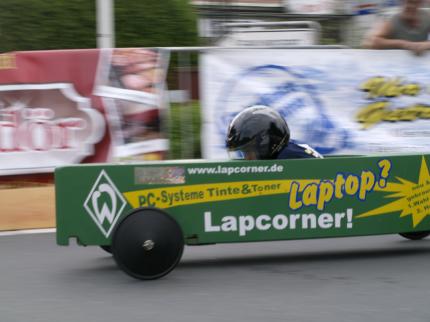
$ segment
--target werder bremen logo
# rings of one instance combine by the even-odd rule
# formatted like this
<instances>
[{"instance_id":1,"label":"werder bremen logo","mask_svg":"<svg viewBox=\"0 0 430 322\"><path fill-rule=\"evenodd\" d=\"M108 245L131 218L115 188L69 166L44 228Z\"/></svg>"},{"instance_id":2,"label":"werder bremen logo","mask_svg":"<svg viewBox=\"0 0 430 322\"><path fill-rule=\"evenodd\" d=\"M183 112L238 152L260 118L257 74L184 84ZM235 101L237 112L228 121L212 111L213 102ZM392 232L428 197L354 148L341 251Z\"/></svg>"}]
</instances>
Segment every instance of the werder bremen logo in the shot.
<instances>
[{"instance_id":1,"label":"werder bremen logo","mask_svg":"<svg viewBox=\"0 0 430 322\"><path fill-rule=\"evenodd\" d=\"M84 207L106 238L109 236L119 217L126 204L125 200L104 170L102 170L99 175L88 196L84 204Z\"/></svg>"}]
</instances>

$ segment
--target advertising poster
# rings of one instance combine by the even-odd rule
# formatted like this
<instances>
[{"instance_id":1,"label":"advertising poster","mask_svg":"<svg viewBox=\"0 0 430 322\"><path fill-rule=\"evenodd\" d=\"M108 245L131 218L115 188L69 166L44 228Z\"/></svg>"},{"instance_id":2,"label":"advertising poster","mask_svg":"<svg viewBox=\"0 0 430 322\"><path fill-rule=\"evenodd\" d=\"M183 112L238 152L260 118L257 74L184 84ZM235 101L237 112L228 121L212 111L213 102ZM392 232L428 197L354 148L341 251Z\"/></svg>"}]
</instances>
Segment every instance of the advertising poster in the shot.
<instances>
[{"instance_id":1,"label":"advertising poster","mask_svg":"<svg viewBox=\"0 0 430 322\"><path fill-rule=\"evenodd\" d=\"M371 155L385 153L410 153L430 151L430 104L430 75L429 54L419 57L405 51L389 50L320 49L316 50L296 49L253 49L249 50L214 50L203 55L201 63L202 69L202 104L205 118L203 126L203 152L205 157L211 159L227 158L225 139L227 127L232 118L243 109L252 105L268 105L279 111L285 118L290 127L292 139L310 145L325 155Z\"/></svg>"},{"instance_id":2,"label":"advertising poster","mask_svg":"<svg viewBox=\"0 0 430 322\"><path fill-rule=\"evenodd\" d=\"M164 94L165 90L165 82L169 56L167 51L161 51L153 49L137 48L122 48L118 49L104 49L101 53L100 65L95 94L102 97L109 114L109 120L112 126L114 146L113 155L114 160L134 160L163 159L163 153L168 149L168 143L163 131L162 115L166 105Z\"/></svg>"},{"instance_id":3,"label":"advertising poster","mask_svg":"<svg viewBox=\"0 0 430 322\"><path fill-rule=\"evenodd\" d=\"M161 97L167 59L163 59L158 52L144 49L118 49L103 51L96 49L82 50L42 51L7 53L0 55L0 175L7 175L52 172L55 167L84 162L102 162L111 161L122 155L131 156L138 155L144 160L146 154L157 153L158 158L162 158L162 152L167 149L167 142L162 132L161 117L159 110L162 105ZM125 144L131 147L124 149ZM140 144L137 148L134 144Z\"/></svg>"},{"instance_id":4,"label":"advertising poster","mask_svg":"<svg viewBox=\"0 0 430 322\"><path fill-rule=\"evenodd\" d=\"M100 99L92 94L98 59L98 50L84 50L80 51L57 51L21 52L1 54L0 83L0 175L5 175L52 172L54 167L69 164L79 163L86 159L90 162L103 162L109 158L110 138L105 118L104 107Z\"/></svg>"}]
</instances>

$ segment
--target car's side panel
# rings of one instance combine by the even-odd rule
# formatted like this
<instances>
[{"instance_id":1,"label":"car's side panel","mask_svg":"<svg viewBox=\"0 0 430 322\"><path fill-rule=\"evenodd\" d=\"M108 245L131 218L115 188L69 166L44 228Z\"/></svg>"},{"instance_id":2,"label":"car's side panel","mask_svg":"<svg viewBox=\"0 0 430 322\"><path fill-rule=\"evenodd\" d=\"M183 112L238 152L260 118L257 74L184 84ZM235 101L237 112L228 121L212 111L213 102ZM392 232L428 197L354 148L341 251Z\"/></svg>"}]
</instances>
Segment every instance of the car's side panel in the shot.
<instances>
[{"instance_id":1,"label":"car's side panel","mask_svg":"<svg viewBox=\"0 0 430 322\"><path fill-rule=\"evenodd\" d=\"M72 166L57 169L55 173L56 186L57 244L66 245L70 237L76 237L83 245L109 245L117 222L137 207L153 207L162 209L178 221L183 231L186 243L193 244L354 236L430 230L430 177L427 165L430 161L430 155L398 155L394 156L329 158L323 159L256 161L228 161L218 162L196 161L159 162L136 164L107 164Z\"/></svg>"}]
</instances>

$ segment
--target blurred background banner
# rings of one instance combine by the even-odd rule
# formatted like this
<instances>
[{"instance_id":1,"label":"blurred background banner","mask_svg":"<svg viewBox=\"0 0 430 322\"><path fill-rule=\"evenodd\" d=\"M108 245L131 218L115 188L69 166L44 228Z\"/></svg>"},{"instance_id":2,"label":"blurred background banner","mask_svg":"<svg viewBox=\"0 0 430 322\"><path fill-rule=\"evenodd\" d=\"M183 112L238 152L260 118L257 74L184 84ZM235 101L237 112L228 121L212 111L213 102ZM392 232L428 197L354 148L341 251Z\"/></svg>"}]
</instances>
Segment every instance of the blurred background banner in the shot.
<instances>
[{"instance_id":1,"label":"blurred background banner","mask_svg":"<svg viewBox=\"0 0 430 322\"><path fill-rule=\"evenodd\" d=\"M111 160L118 156L118 151L129 156L157 153L158 158L162 158L162 152L166 151L168 146L162 130L159 109L163 105L162 97L167 58L162 58L158 52L142 49L119 49L102 51L95 50L62 50L6 53L0 55L0 175L53 172L53 167L83 162L103 162ZM123 152L125 144L140 143L140 147L128 148L127 153Z\"/></svg>"},{"instance_id":2,"label":"blurred background banner","mask_svg":"<svg viewBox=\"0 0 430 322\"><path fill-rule=\"evenodd\" d=\"M155 49L135 48L119 48L115 49L102 49L95 90L96 95L101 96L106 106L112 130L114 146L112 156L114 160L136 160L163 159L168 148L168 141L164 132L163 116L167 105L166 76L169 59L169 52Z\"/></svg>"},{"instance_id":3,"label":"blurred background banner","mask_svg":"<svg viewBox=\"0 0 430 322\"><path fill-rule=\"evenodd\" d=\"M290 12L296 14L334 14L338 12L340 7L342 7L342 4L335 0L285 0L283 1ZM344 1L347 3L349 1Z\"/></svg>"},{"instance_id":4,"label":"blurred background banner","mask_svg":"<svg viewBox=\"0 0 430 322\"><path fill-rule=\"evenodd\" d=\"M201 96L204 119L202 153L205 158L214 159L227 158L224 143L227 127L232 118L245 107L257 104L269 105L278 110L286 119L290 127L293 139L311 145L324 154L362 154L426 152L430 151L430 55L418 57L401 50L380 51L345 49L249 49L245 50L218 50L206 51L201 57Z\"/></svg>"},{"instance_id":5,"label":"blurred background banner","mask_svg":"<svg viewBox=\"0 0 430 322\"><path fill-rule=\"evenodd\" d=\"M104 108L101 101L92 94L98 59L98 50L71 50L67 51L49 51L17 52L1 54L0 83L0 175L52 172L55 166L78 163L86 158L90 161L104 161L108 159L110 140L104 117Z\"/></svg>"}]
</instances>

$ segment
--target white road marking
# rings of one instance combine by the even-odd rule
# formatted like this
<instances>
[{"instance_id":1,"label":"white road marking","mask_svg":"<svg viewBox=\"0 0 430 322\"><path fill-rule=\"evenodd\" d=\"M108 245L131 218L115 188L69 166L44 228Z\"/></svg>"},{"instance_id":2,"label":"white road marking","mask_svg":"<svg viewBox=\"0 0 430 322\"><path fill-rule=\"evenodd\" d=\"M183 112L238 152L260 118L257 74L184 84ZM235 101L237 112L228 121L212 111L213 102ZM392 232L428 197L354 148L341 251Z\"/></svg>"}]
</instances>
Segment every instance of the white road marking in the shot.
<instances>
[{"instance_id":1,"label":"white road marking","mask_svg":"<svg viewBox=\"0 0 430 322\"><path fill-rule=\"evenodd\" d=\"M47 229L33 229L23 230L5 231L0 231L0 237L3 236L23 235L30 234L52 233L53 233L57 232L55 228L49 228Z\"/></svg>"}]
</instances>

